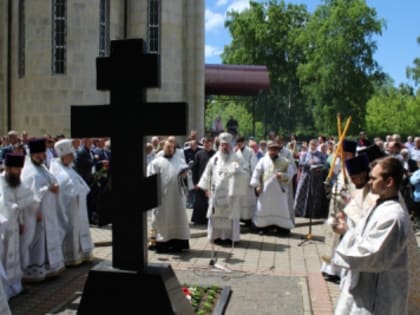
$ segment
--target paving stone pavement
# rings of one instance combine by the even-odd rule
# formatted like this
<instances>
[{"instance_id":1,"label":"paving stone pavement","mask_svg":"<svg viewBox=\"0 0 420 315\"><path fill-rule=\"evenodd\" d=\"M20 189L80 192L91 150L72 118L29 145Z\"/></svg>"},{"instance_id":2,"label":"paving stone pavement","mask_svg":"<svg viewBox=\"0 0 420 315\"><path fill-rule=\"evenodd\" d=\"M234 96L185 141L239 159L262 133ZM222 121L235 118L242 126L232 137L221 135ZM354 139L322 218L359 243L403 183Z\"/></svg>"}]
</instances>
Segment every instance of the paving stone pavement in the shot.
<instances>
[{"instance_id":1,"label":"paving stone pavement","mask_svg":"<svg viewBox=\"0 0 420 315\"><path fill-rule=\"evenodd\" d=\"M180 283L228 285L232 288L232 294L226 310L226 315L286 314L291 315L326 315L333 314L333 308L339 294L339 285L324 281L319 270L321 264L320 255L324 252L325 246L323 242L324 227L323 220L313 220L310 234L313 239L308 239L309 229L309 220L304 218L296 218L296 226L288 236L274 235L260 235L250 232L244 227L241 232L241 241L233 248L229 244L215 247L218 268L211 267L209 263L213 250L206 237L206 226L191 226L190 252L180 254L159 254L149 251L149 262L170 264L174 270ZM110 261L112 256L111 231L109 226L104 228L91 227L92 236L96 246L94 251L95 261L77 267L67 268L61 275L39 284L24 285L27 292L11 299L10 304L13 315L44 315L73 299L76 292L81 292L89 269L101 261ZM77 312L69 310L60 315L72 315Z\"/></svg>"},{"instance_id":2,"label":"paving stone pavement","mask_svg":"<svg viewBox=\"0 0 420 315\"><path fill-rule=\"evenodd\" d=\"M206 268L201 268L193 271L189 270L177 270L176 273L178 279L182 284L215 285L222 287L229 286L232 292L225 315L244 314L258 314L263 315L284 314L293 315L310 314L310 310L308 302L307 286L305 277L262 275L238 271L227 272L206 270Z\"/></svg>"}]
</instances>

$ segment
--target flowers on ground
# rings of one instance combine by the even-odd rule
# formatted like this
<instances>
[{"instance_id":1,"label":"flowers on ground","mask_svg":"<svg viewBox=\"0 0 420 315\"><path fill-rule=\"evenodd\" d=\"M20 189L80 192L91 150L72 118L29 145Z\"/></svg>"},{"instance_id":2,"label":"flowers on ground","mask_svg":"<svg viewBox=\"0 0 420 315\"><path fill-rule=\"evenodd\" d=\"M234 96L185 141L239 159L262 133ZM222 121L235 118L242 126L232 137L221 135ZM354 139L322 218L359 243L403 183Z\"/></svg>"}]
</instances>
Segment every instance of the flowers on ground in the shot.
<instances>
[{"instance_id":1,"label":"flowers on ground","mask_svg":"<svg viewBox=\"0 0 420 315\"><path fill-rule=\"evenodd\" d=\"M215 286L202 286L192 285L194 286L183 285L182 289L186 297L190 302L194 310L197 315L204 315L211 314L218 299L222 290L222 288Z\"/></svg>"},{"instance_id":2,"label":"flowers on ground","mask_svg":"<svg viewBox=\"0 0 420 315\"><path fill-rule=\"evenodd\" d=\"M189 301L191 301L191 293L190 288L186 287L183 287L182 289L184 294Z\"/></svg>"}]
</instances>

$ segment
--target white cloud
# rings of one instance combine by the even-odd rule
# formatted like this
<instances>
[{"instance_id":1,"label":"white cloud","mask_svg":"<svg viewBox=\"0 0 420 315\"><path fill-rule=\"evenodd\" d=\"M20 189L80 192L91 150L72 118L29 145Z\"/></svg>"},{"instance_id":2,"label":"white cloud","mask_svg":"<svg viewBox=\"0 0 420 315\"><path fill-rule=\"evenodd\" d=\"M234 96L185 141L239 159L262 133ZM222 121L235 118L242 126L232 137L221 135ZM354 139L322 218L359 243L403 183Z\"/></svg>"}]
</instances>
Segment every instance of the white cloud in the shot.
<instances>
[{"instance_id":1,"label":"white cloud","mask_svg":"<svg viewBox=\"0 0 420 315\"><path fill-rule=\"evenodd\" d=\"M225 26L224 25L224 15L223 15L219 13L212 12L211 10L206 9L205 12L205 30L208 31L213 30L217 28Z\"/></svg>"},{"instance_id":2,"label":"white cloud","mask_svg":"<svg viewBox=\"0 0 420 315\"><path fill-rule=\"evenodd\" d=\"M232 11L241 12L244 10L249 8L249 0L236 0L231 4L229 5L226 11L228 12Z\"/></svg>"},{"instance_id":3,"label":"white cloud","mask_svg":"<svg viewBox=\"0 0 420 315\"><path fill-rule=\"evenodd\" d=\"M219 57L222 52L224 51L219 48L214 46L209 45L205 45L205 57L208 58L216 56Z\"/></svg>"},{"instance_id":4,"label":"white cloud","mask_svg":"<svg viewBox=\"0 0 420 315\"><path fill-rule=\"evenodd\" d=\"M218 7L223 6L227 4L228 0L217 0L216 6Z\"/></svg>"}]
</instances>

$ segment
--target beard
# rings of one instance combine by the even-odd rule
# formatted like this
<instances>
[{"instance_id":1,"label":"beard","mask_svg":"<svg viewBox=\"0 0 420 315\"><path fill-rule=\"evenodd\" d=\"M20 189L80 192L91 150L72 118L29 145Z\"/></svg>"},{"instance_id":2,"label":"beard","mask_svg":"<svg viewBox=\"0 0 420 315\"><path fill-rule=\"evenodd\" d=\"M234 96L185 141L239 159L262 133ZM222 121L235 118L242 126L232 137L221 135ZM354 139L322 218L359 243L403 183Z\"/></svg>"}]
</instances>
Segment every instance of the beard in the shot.
<instances>
[{"instance_id":1,"label":"beard","mask_svg":"<svg viewBox=\"0 0 420 315\"><path fill-rule=\"evenodd\" d=\"M15 187L19 186L21 183L20 177L19 175L11 174L6 173L5 175L5 179L9 186L14 188Z\"/></svg>"},{"instance_id":2,"label":"beard","mask_svg":"<svg viewBox=\"0 0 420 315\"><path fill-rule=\"evenodd\" d=\"M369 178L367 174L366 177L364 179L359 181L355 183L354 184L357 189L360 189L364 187L368 184ZM371 190L371 187L369 187L369 190Z\"/></svg>"},{"instance_id":3,"label":"beard","mask_svg":"<svg viewBox=\"0 0 420 315\"><path fill-rule=\"evenodd\" d=\"M355 184L355 187L358 189L364 188L363 187L367 184L365 183L359 183Z\"/></svg>"},{"instance_id":4,"label":"beard","mask_svg":"<svg viewBox=\"0 0 420 315\"><path fill-rule=\"evenodd\" d=\"M228 160L230 156L229 152L227 151L221 151L220 154L221 152L220 156L222 161L224 162L228 161Z\"/></svg>"},{"instance_id":5,"label":"beard","mask_svg":"<svg viewBox=\"0 0 420 315\"><path fill-rule=\"evenodd\" d=\"M31 162L32 161L34 165L39 166L43 165L44 161L42 160L39 161L31 158Z\"/></svg>"},{"instance_id":6,"label":"beard","mask_svg":"<svg viewBox=\"0 0 420 315\"><path fill-rule=\"evenodd\" d=\"M169 154L164 154L164 157L168 159L171 159L173 156L173 154L171 154L167 153Z\"/></svg>"}]
</instances>

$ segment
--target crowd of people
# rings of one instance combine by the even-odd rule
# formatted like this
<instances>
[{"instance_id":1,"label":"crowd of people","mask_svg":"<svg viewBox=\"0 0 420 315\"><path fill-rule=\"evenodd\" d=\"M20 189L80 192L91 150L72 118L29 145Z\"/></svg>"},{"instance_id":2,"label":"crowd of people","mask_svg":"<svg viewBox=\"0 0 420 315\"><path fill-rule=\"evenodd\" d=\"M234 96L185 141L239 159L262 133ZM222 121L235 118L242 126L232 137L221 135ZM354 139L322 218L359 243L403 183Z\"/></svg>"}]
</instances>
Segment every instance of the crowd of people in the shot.
<instances>
[{"instance_id":1,"label":"crowd of people","mask_svg":"<svg viewBox=\"0 0 420 315\"><path fill-rule=\"evenodd\" d=\"M237 132L237 124L232 124L236 132L221 131L199 139L193 129L184 144L175 136L152 136L145 145L146 175L160 174L160 188L161 203L150 212L149 249L161 253L189 251L190 224L206 225L208 240L214 244L234 244L241 241L241 230L246 229L261 234L288 235L295 226L295 216L325 219L325 240L327 251L322 257L323 264L320 271L326 280L340 283L341 294L336 307L336 314L405 314L419 307L419 298L410 295L411 287L418 287L416 263L419 259L411 221L411 217L420 217L420 137L408 137L405 144L398 135L389 136L383 142L379 137L370 142L363 131L355 140L320 137L301 143L293 136L288 140L272 132L258 142L254 139L246 139ZM100 224L101 218L100 201L106 188L110 189L111 148L109 139L68 139L63 136L32 138L26 133L19 134L11 130L0 146L1 171L0 180L0 273L1 277L0 302L7 310L7 300L21 292L23 283L43 280L61 273L66 266L76 265L92 258L93 245L88 224ZM188 219L186 208L193 208L192 216Z\"/></svg>"},{"instance_id":2,"label":"crowd of people","mask_svg":"<svg viewBox=\"0 0 420 315\"><path fill-rule=\"evenodd\" d=\"M164 183L161 187L162 203L153 213L149 248L159 253L182 252L189 249L189 223L207 226L208 239L213 243L218 244L239 242L242 228L247 227L260 234L275 233L280 236L289 234L295 226L295 217L325 218L325 239L327 251L322 257L323 263L320 271L326 280L340 283L341 295L336 306L336 314L415 314L420 308L419 298L411 293L418 289L419 255L414 236L413 217L419 217L420 137L409 137L404 144L398 135L388 136L385 143L379 138L369 141L363 131L358 139L343 139L340 143L337 139L321 137L300 143L292 136L289 142L272 132L257 143L254 139L246 140L242 136L222 131L212 137L197 138L197 133L193 131L183 145L178 144L175 136L164 139L154 136L149 144L148 163L149 174L161 173ZM193 208L192 218L186 218L185 207ZM162 143L163 153L159 154L159 143Z\"/></svg>"},{"instance_id":3,"label":"crowd of people","mask_svg":"<svg viewBox=\"0 0 420 315\"><path fill-rule=\"evenodd\" d=\"M204 137L198 141L196 132L192 131L188 140L184 145L178 145L176 137L172 135L161 141L157 136L153 136L147 145L150 149L147 153L147 175L159 173L162 180L161 191L162 201L160 206L152 211L152 226L150 230L150 248L158 252L181 251L189 248L189 221L196 225L208 224L208 238L217 243L240 241L240 232L241 224L258 229L261 234L272 228L276 228L279 233L289 233L294 226L293 195L293 178L297 171L297 167L291 152L283 144L280 138L268 141L266 151L261 153L260 159L253 148L248 145L244 137L240 136L234 137L231 133L221 132L215 137ZM192 216L189 220L185 215L185 207L193 208Z\"/></svg>"},{"instance_id":4,"label":"crowd of people","mask_svg":"<svg viewBox=\"0 0 420 315\"><path fill-rule=\"evenodd\" d=\"M2 141L0 149L0 271L0 314L11 314L7 302L13 297L23 292L23 283L41 282L48 278L59 276L66 267L79 265L85 261L92 261L94 245L90 233L90 225L96 212L94 186L99 185L110 165L110 144L108 139L68 139L62 136L29 137L27 133L20 135L12 129ZM91 145L96 142L95 148Z\"/></svg>"}]
</instances>

